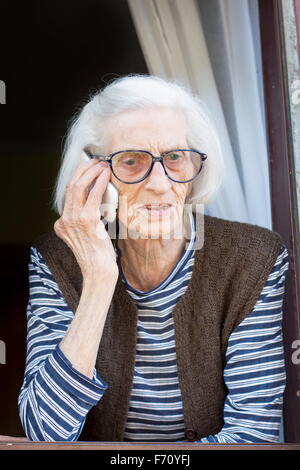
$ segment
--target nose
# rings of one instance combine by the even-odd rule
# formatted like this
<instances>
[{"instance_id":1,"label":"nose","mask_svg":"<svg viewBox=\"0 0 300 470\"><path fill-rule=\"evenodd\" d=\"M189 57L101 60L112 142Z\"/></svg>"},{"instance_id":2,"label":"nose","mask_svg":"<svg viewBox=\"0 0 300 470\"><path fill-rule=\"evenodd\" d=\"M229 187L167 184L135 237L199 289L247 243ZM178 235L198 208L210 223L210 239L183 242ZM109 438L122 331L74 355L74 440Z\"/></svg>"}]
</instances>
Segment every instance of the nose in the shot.
<instances>
[{"instance_id":1,"label":"nose","mask_svg":"<svg viewBox=\"0 0 300 470\"><path fill-rule=\"evenodd\" d=\"M170 189L172 185L171 181L170 180L165 173L164 169L161 163L162 162L155 162L154 164L151 172L146 179L146 187L147 189L160 194L164 193Z\"/></svg>"}]
</instances>

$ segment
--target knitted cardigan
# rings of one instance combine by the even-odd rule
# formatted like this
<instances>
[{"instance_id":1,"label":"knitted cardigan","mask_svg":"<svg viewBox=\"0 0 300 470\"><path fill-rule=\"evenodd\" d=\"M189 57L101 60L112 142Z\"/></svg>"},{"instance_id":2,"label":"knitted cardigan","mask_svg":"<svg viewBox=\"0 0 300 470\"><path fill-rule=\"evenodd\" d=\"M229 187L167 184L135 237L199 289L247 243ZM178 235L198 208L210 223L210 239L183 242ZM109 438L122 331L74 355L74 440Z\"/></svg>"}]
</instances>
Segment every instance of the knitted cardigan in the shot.
<instances>
[{"instance_id":1,"label":"knitted cardigan","mask_svg":"<svg viewBox=\"0 0 300 470\"><path fill-rule=\"evenodd\" d=\"M253 309L279 253L282 243L281 236L277 233L256 225L225 220L210 216L204 215L202 227L196 227L196 236L204 235L203 248L195 250L195 261L191 278L185 292L173 310L178 378L181 392L186 433L187 439L193 441L219 432L224 424L223 418L224 404L227 393L223 378L226 350L229 336L233 330ZM79 440L102 441L123 441L134 373L137 335L137 309L119 276L107 315L99 348L95 367L100 375L107 383L108 387L98 404L89 411ZM82 274L74 255L68 246L52 231L37 238L33 243L43 256L69 307L75 313L80 299L82 287Z\"/></svg>"}]
</instances>

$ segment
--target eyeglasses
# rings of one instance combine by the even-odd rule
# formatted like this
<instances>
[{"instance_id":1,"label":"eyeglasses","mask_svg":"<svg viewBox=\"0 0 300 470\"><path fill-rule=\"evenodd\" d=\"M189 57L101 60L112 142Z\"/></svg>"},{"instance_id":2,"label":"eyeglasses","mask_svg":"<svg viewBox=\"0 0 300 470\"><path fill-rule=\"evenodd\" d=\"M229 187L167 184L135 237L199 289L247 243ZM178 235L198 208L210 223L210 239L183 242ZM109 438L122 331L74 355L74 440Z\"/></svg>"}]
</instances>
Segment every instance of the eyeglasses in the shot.
<instances>
[{"instance_id":1,"label":"eyeglasses","mask_svg":"<svg viewBox=\"0 0 300 470\"><path fill-rule=\"evenodd\" d=\"M158 158L150 152L145 150L130 150L118 151L108 155L95 155L85 148L85 152L89 158L97 159L100 161L107 161L115 177L120 181L127 184L134 184L143 181L151 172L155 162L160 162L167 177L174 182L185 183L192 181L200 172L203 166L203 162L207 159L207 154L194 149L180 149L170 150L161 154Z\"/></svg>"}]
</instances>

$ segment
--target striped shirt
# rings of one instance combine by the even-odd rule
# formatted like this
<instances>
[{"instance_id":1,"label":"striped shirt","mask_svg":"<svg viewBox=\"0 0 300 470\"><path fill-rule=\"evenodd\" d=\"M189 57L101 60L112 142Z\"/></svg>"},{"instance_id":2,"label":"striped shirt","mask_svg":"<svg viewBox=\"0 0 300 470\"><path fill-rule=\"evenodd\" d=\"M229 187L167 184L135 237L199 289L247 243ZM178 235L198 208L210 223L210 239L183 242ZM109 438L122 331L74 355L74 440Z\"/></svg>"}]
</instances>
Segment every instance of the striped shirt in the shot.
<instances>
[{"instance_id":1,"label":"striped shirt","mask_svg":"<svg viewBox=\"0 0 300 470\"><path fill-rule=\"evenodd\" d=\"M192 275L192 268L194 264L194 251L195 229L194 220L190 213L191 233L191 239L183 255L167 278L156 287L146 292L135 289L128 283L122 271L121 263L119 263L119 270L127 291L130 295L138 310L136 355L134 375L126 427L124 435L124 441L165 442L183 440L185 436L184 419L177 370L175 346L175 333L172 312L175 306L188 287L188 282Z\"/></svg>"},{"instance_id":2,"label":"striped shirt","mask_svg":"<svg viewBox=\"0 0 300 470\"><path fill-rule=\"evenodd\" d=\"M59 345L74 317L41 254L33 245L30 250L29 273L29 300L27 308L27 353L24 380L19 396L19 409L21 422L28 439L40 441L74 441L78 439L89 410L100 401L108 385L94 368L92 380L76 370L60 349ZM288 268L288 251L283 245L255 307L230 335L226 352L226 364L224 370L224 379L228 392L224 406L224 426L218 434L202 438L197 442L276 442L278 438L286 377L285 373L281 326L285 276ZM124 437L125 441L161 442L184 441L184 423L181 397L177 374L173 319L172 310L185 291L191 275L194 262L193 236L188 248L167 278L158 286L147 292L138 291L129 285L121 271L122 279L138 310L137 343L134 377Z\"/></svg>"}]
</instances>

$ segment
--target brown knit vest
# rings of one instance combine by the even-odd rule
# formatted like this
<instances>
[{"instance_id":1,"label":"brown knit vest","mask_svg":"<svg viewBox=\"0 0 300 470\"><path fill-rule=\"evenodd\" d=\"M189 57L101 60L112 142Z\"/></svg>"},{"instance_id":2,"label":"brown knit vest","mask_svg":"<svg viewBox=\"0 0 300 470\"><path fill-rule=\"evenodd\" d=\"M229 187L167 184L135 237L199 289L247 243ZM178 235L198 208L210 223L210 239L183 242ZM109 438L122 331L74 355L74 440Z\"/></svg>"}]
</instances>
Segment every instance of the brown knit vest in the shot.
<instances>
[{"instance_id":1,"label":"brown knit vest","mask_svg":"<svg viewBox=\"0 0 300 470\"><path fill-rule=\"evenodd\" d=\"M275 232L255 225L225 220L204 215L204 244L202 248L195 251L195 260L192 276L185 292L178 302L173 311L178 376L181 393L186 433L187 439L194 440L218 433L223 425L224 402L227 393L223 378L226 348L229 336L235 327L252 311L278 255L282 244L281 236ZM137 309L119 276L106 320L98 352L96 367L100 375L108 383L108 388L99 402L89 412L79 440L102 441L123 441L135 365L137 318ZM78 264L72 252L64 242L53 231L39 237L33 244L43 256L71 310L76 312L82 290L82 275Z\"/></svg>"}]
</instances>

